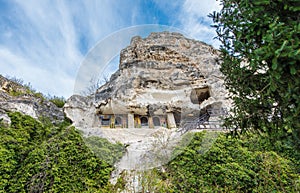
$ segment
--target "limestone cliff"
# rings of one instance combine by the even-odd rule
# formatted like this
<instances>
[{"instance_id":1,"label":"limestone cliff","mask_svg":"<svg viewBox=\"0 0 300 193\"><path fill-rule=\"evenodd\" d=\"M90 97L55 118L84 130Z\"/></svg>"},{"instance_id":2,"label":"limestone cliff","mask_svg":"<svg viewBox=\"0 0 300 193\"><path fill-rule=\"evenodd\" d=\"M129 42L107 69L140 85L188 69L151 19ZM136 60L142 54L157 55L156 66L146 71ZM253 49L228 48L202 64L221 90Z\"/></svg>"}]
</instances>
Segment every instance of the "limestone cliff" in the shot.
<instances>
[{"instance_id":1,"label":"limestone cliff","mask_svg":"<svg viewBox=\"0 0 300 193\"><path fill-rule=\"evenodd\" d=\"M7 115L7 112L13 112L17 111L22 113L28 115L32 116L34 118L45 117L52 121L53 123L57 121L60 122L64 120L64 114L62 109L57 107L51 102L45 99L38 93L34 93L29 89L18 83L10 80L0 75L0 120L1 120L8 124L10 123L10 119Z\"/></svg>"},{"instance_id":2,"label":"limestone cliff","mask_svg":"<svg viewBox=\"0 0 300 193\"><path fill-rule=\"evenodd\" d=\"M230 103L227 99L227 92L223 85L224 79L216 62L219 52L211 46L199 41L189 39L178 33L161 32L159 33L152 33L146 38L136 37L132 38L131 44L120 52L120 59L119 68L111 77L109 82L99 88L96 92L94 97L72 96L65 106L65 111L68 117L73 120L75 125L79 127L96 127L99 121L95 115L108 114L137 114L143 116L165 115L170 112L174 114L177 126L180 126L180 120L189 116L195 117L199 115L208 108L216 108L229 107ZM90 108L81 106L83 100ZM82 119L77 119L80 117L87 117Z\"/></svg>"}]
</instances>

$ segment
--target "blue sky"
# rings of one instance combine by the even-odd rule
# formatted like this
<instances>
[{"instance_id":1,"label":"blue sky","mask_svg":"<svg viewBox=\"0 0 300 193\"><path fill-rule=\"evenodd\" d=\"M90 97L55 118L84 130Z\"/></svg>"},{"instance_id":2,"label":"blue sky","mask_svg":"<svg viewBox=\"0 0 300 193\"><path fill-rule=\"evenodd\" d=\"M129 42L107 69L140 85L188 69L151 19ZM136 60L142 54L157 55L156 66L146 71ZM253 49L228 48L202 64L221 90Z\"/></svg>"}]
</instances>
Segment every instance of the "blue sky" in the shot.
<instances>
[{"instance_id":1,"label":"blue sky","mask_svg":"<svg viewBox=\"0 0 300 193\"><path fill-rule=\"evenodd\" d=\"M68 97L74 93L74 86L76 77L85 58L91 50L102 41L113 33L126 28L148 24L154 24L168 26L181 30L188 36L205 42L218 48L219 43L212 38L216 36L213 28L210 27L211 19L206 16L213 11L220 9L219 2L211 0L174 0L170 1L164 0L49 0L0 0L0 74L7 76L12 76L23 79L25 83L29 82L37 90L47 94ZM115 67L109 69L112 71Z\"/></svg>"}]
</instances>

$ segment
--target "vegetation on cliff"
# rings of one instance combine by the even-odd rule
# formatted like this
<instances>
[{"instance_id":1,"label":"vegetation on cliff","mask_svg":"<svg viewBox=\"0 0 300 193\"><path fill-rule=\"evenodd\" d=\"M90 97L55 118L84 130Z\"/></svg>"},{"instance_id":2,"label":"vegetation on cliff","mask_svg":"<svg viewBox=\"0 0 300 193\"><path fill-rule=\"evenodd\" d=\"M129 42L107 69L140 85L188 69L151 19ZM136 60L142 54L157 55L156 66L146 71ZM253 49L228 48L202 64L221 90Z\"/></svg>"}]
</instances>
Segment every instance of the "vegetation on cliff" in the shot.
<instances>
[{"instance_id":1,"label":"vegetation on cliff","mask_svg":"<svg viewBox=\"0 0 300 193\"><path fill-rule=\"evenodd\" d=\"M53 126L49 121L37 121L29 116L18 113L8 113L12 121L10 127L0 126L1 139L0 144L0 192L116 192L126 186L122 175L115 187L108 183L113 167L98 157L97 154L108 157L114 162L121 157L120 152L124 150L120 144L114 145L105 140L93 137L84 140L75 128L69 126L66 122L58 126ZM143 172L140 180L142 189L157 192L213 192L217 191L224 192L232 191L237 192L297 192L300 187L300 152L293 147L290 140L277 141L274 145L266 136L259 136L252 134L237 139L220 133L217 139L204 139L211 135L205 135L205 132L195 134L190 144L183 149L182 153L165 166L164 171L156 169ZM211 146L205 146L210 140L214 141ZM95 153L87 146L84 141L93 149ZM107 145L112 148L105 148Z\"/></svg>"},{"instance_id":2,"label":"vegetation on cliff","mask_svg":"<svg viewBox=\"0 0 300 193\"><path fill-rule=\"evenodd\" d=\"M47 96L42 93L37 91L32 87L30 83L23 83L25 82L21 79L14 77L3 77L1 74L0 76L0 86L3 91L11 96L17 97L20 96L29 95L36 98L40 99L42 101L48 100L49 101L56 105L58 108L62 108L66 102L66 100L64 97L52 96L48 94L48 96Z\"/></svg>"},{"instance_id":3,"label":"vegetation on cliff","mask_svg":"<svg viewBox=\"0 0 300 193\"><path fill-rule=\"evenodd\" d=\"M300 192L300 127L299 116L300 108L299 29L299 7L294 0L280 1L259 0L255 1L244 1L222 0L222 8L220 12L211 15L216 25L218 36L222 43L222 56L221 71L226 75L226 85L234 102L233 112L232 116L226 119L226 126L243 132L239 137L220 133L216 140L212 139L212 145L206 147L205 143L210 140L204 132L196 133L188 146L183 148L182 153L174 158L171 162L159 169L144 171L138 176L142 192L296 192ZM111 144L106 140L93 137L84 140L78 131L65 122L55 126L45 119L36 120L29 116L16 113L8 113L12 123L9 126L0 122L0 192L115 192L126 187L126 179L121 175L115 187L108 183L113 168L112 164L121 157L124 149L121 144ZM19 89L6 88L9 94L15 96L30 94L42 99L46 99L43 95L32 90L29 86L24 89L19 88L17 84L11 84ZM64 98L54 97L49 99L60 108L64 105ZM110 164L104 161L109 160Z\"/></svg>"},{"instance_id":4,"label":"vegetation on cliff","mask_svg":"<svg viewBox=\"0 0 300 193\"><path fill-rule=\"evenodd\" d=\"M220 132L215 140L215 132L212 136L205 132L200 132L194 134L193 138L190 144L183 149L182 153L161 169L157 169L141 172L140 176L142 176L140 180L142 192L238 192L299 192L300 188L300 152L295 150L290 141L286 140L272 144L266 136L259 136L254 134L250 134L237 139Z\"/></svg>"},{"instance_id":5,"label":"vegetation on cliff","mask_svg":"<svg viewBox=\"0 0 300 193\"><path fill-rule=\"evenodd\" d=\"M0 142L0 192L94 192L101 191L104 187L108 185L108 181L113 167L100 159L86 146L79 132L73 127L69 126L68 122L64 122L58 126L53 126L49 121L45 120L42 122L36 120L29 116L17 112L15 113L9 113L11 120L11 125L8 127L0 124L0 133L1 137ZM116 157L113 152L108 152L109 156Z\"/></svg>"},{"instance_id":6,"label":"vegetation on cliff","mask_svg":"<svg viewBox=\"0 0 300 193\"><path fill-rule=\"evenodd\" d=\"M168 173L164 174L170 181L171 190L175 192L242 192L295 192L299 191L300 185L300 166L299 168L300 153L290 146L290 141L282 141L272 145L267 138L254 135L243 136L239 139L228 137L221 133L210 149L203 149L203 141L206 136L204 132L200 133L196 133L192 141L182 154L169 163L167 169Z\"/></svg>"}]
</instances>

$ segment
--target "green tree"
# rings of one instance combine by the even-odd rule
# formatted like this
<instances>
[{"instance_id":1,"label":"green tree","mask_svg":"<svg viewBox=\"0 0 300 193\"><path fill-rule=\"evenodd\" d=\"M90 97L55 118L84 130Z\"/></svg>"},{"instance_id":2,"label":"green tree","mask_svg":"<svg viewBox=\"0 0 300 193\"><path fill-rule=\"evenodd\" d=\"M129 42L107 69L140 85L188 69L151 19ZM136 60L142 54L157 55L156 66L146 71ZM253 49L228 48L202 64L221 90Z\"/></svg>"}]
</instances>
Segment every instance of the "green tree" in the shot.
<instances>
[{"instance_id":1,"label":"green tree","mask_svg":"<svg viewBox=\"0 0 300 193\"><path fill-rule=\"evenodd\" d=\"M253 1L247 0L240 1L232 0L221 0L222 9L218 12L215 12L210 15L213 19L218 37L221 42L221 71L226 77L225 84L231 94L234 104L232 109L233 115L227 118L225 122L226 126L244 131L251 130L268 133L271 136L277 136L286 137L286 135L294 136L294 141L300 141L300 124L299 120L300 104L300 66L299 62L300 56L299 42L300 26L300 8L299 1L295 0L257 0Z\"/></svg>"},{"instance_id":2,"label":"green tree","mask_svg":"<svg viewBox=\"0 0 300 193\"><path fill-rule=\"evenodd\" d=\"M221 133L209 149L203 145L207 139L208 135L204 132L195 133L190 145L186 146L184 151L170 162L167 166L166 174L167 180L171 184L169 192L299 192L299 165L295 159L299 160L299 154L294 153L288 155L289 147L282 147L282 152L271 144L266 141L264 137L261 137L256 134L244 135L239 138L234 138L225 134Z\"/></svg>"},{"instance_id":3,"label":"green tree","mask_svg":"<svg viewBox=\"0 0 300 193\"><path fill-rule=\"evenodd\" d=\"M8 113L12 123L8 126L0 125L0 192L103 192L105 191L110 192L113 187L108 181L110 177L113 167L104 161L97 157L85 143L80 134L74 127L68 126L67 121L58 125L53 125L48 119L41 119L39 121L27 115L16 112ZM105 145L116 148L121 145L114 145L105 140Z\"/></svg>"}]
</instances>

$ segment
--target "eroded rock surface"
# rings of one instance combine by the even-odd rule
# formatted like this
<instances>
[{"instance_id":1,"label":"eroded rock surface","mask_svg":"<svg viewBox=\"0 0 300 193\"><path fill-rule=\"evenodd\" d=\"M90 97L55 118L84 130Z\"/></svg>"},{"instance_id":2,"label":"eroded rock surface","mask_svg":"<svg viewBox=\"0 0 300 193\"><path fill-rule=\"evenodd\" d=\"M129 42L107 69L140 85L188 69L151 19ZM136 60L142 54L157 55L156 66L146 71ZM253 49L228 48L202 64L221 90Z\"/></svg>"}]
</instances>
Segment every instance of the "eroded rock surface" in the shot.
<instances>
[{"instance_id":1,"label":"eroded rock surface","mask_svg":"<svg viewBox=\"0 0 300 193\"><path fill-rule=\"evenodd\" d=\"M211 46L199 41L189 39L178 33L161 32L159 33L152 33L146 38L136 37L132 38L131 44L120 52L120 58L119 69L113 74L108 82L97 90L94 97L71 96L65 107L65 111L68 117L74 121L75 126L82 127L95 127L100 122L92 114L127 114L129 113L148 116L161 115L171 112L175 115L176 122L180 121L180 117L192 116L197 117L200 113L208 108L225 108L230 106L230 102L227 98L228 93L223 85L224 78L220 71L216 61L220 53ZM85 101L89 104L89 108L82 107L80 100ZM89 119L84 119L86 122L79 118L89 115Z\"/></svg>"},{"instance_id":2,"label":"eroded rock surface","mask_svg":"<svg viewBox=\"0 0 300 193\"><path fill-rule=\"evenodd\" d=\"M63 110L52 103L52 102L48 101L41 97L34 96L34 94L28 92L29 90L23 86L4 77L0 75L0 118L4 122L8 124L10 123L10 119L7 115L7 112L20 112L24 114L28 115L34 118L45 117L54 123L55 122L60 122L64 120L64 115Z\"/></svg>"},{"instance_id":3,"label":"eroded rock surface","mask_svg":"<svg viewBox=\"0 0 300 193\"><path fill-rule=\"evenodd\" d=\"M114 184L121 173L125 170L129 172L125 177L127 181L127 192L132 192L140 190L137 171L145 170L165 164L172 159L174 147L180 142L182 133L170 123L176 123L175 127L181 127L183 119L197 118L209 109L220 109L230 107L230 102L227 98L228 93L223 85L224 78L216 61L220 53L205 43L186 38L182 34L163 32L150 34L148 38L134 37L130 45L121 51L119 68L105 85L101 86L92 96L83 96L75 95L69 98L64 107L64 111L76 127L82 130L85 136L93 135L106 138L112 142L122 142L126 147L126 153L116 165L116 169L112 175L111 182ZM117 118L125 119L125 125L116 128ZM143 120L150 124L145 126ZM168 124L160 124L166 120ZM210 117L210 119L217 119L217 117ZM105 126L104 121L109 121ZM185 140L187 144L190 140Z\"/></svg>"}]
</instances>

